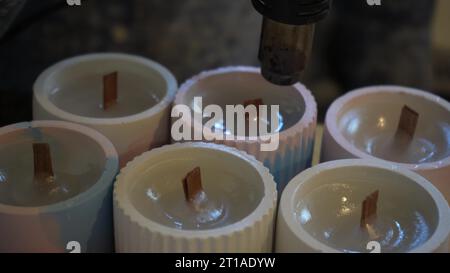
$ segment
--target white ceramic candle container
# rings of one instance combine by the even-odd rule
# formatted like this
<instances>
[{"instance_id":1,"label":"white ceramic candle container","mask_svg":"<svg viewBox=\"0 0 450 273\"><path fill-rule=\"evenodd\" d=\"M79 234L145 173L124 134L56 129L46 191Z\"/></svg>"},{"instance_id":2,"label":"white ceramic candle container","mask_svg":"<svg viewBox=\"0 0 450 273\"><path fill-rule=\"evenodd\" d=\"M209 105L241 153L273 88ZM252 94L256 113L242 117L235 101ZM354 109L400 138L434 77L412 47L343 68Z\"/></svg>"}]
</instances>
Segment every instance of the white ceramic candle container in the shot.
<instances>
[{"instance_id":1,"label":"white ceramic candle container","mask_svg":"<svg viewBox=\"0 0 450 273\"><path fill-rule=\"evenodd\" d=\"M138 155L150 149L170 142L170 108L177 89L177 84L173 75L164 67L150 60L140 57L122 54L107 53L103 54L92 54L71 58L58 63L44 71L35 82L34 89L33 115L35 120L64 120L89 126L97 130L109 138L118 151L121 166ZM117 71L118 73L118 103L105 111L102 107L103 85L102 76Z\"/></svg>"},{"instance_id":2,"label":"white ceramic candle container","mask_svg":"<svg viewBox=\"0 0 450 273\"><path fill-rule=\"evenodd\" d=\"M235 252L270 252L272 248L273 229L277 200L276 185L268 170L254 158L233 148L220 145L196 142L170 145L155 149L136 158L123 169L117 178L114 193L114 202L116 251L121 252L202 252L210 253ZM201 168L203 188L211 203L211 209L200 212L193 210L185 200L182 181L186 174L197 166Z\"/></svg>"},{"instance_id":3,"label":"white ceramic candle container","mask_svg":"<svg viewBox=\"0 0 450 273\"><path fill-rule=\"evenodd\" d=\"M447 252L450 229L450 210L446 201L440 192L424 178L411 171L378 161L352 159L327 162L316 166L295 177L288 185L282 195L277 219L276 244L276 252L371 252L373 246L378 247L375 251L386 252ZM375 222L369 226L367 230L361 228L360 222L363 200L377 189L379 193L377 216Z\"/></svg>"},{"instance_id":4,"label":"white ceramic candle container","mask_svg":"<svg viewBox=\"0 0 450 273\"><path fill-rule=\"evenodd\" d=\"M297 174L311 165L317 116L317 105L310 91L300 84L287 87L276 86L266 81L260 74L260 68L238 66L234 67L220 68L215 70L203 72L184 83L180 88L174 104L188 105L194 112L199 111L199 106L194 103L194 97L202 97L203 107L215 104L225 110L226 105L242 105L246 100L262 99L265 106L279 105L278 127L274 134L279 134L279 147L273 151L261 151L261 140L214 140L214 142L237 148L254 156L268 167L275 178L278 190L281 193L287 183ZM203 124L194 121L193 130L203 129ZM203 140L211 139L214 133L207 133ZM223 119L219 127L225 128ZM181 117L187 121L185 116Z\"/></svg>"},{"instance_id":5,"label":"white ceramic candle container","mask_svg":"<svg viewBox=\"0 0 450 273\"><path fill-rule=\"evenodd\" d=\"M20 123L0 128L0 252L68 252L72 250L84 252L112 252L114 248L112 202L112 185L118 170L118 155L110 141L98 132L85 126L59 121L36 121L29 123ZM32 144L38 142L49 143L52 160L54 177L54 186L48 191L38 191L34 177L33 151Z\"/></svg>"},{"instance_id":6,"label":"white ceramic candle container","mask_svg":"<svg viewBox=\"0 0 450 273\"><path fill-rule=\"evenodd\" d=\"M439 189L449 202L450 198L450 103L430 93L409 88L394 86L375 86L356 90L345 95L334 102L327 112L322 151L322 161L326 161L349 158L378 159L415 171L425 177ZM407 148L402 148L395 144L395 137L402 109L405 104L420 115L414 137Z\"/></svg>"}]
</instances>

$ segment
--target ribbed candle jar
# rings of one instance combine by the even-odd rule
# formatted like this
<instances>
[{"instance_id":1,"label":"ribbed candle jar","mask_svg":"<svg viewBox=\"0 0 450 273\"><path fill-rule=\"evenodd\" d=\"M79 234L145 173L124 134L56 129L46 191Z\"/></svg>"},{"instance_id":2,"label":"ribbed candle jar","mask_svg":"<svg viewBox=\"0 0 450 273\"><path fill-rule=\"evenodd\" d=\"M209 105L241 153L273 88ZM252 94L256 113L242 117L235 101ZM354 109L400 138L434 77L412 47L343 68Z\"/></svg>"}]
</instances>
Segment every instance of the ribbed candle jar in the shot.
<instances>
[{"instance_id":1,"label":"ribbed candle jar","mask_svg":"<svg viewBox=\"0 0 450 273\"><path fill-rule=\"evenodd\" d=\"M170 145L155 149L136 158L125 167L117 178L114 195L116 251L121 252L195 252L212 253L235 252L271 252L277 201L276 185L268 170L254 158L233 148L220 145L196 142ZM204 210L198 211L192 210L184 197L182 181L186 174L196 167L200 167L203 187L210 203Z\"/></svg>"},{"instance_id":2,"label":"ribbed candle jar","mask_svg":"<svg viewBox=\"0 0 450 273\"><path fill-rule=\"evenodd\" d=\"M304 86L300 84L287 87L276 86L268 82L261 76L259 68L237 66L239 67L228 67L204 72L185 82L180 88L175 100L175 105L188 105L194 114L201 110L199 105L195 105L194 98L202 98L203 107L210 105L218 105L224 112L224 119L227 113L225 111L227 105L243 105L245 101L262 99L263 105L270 106L274 105L279 106L278 121L278 128L264 136L268 137L277 135L279 145L274 151L262 151L261 146L264 141L258 138L239 140L236 136L235 140L213 140L213 142L237 148L254 156L266 166L273 175L277 184L277 188L280 194L288 182L297 174L311 165L317 116L317 105L310 91ZM193 135L203 134L203 141L213 139L214 135L210 127L206 127L205 123L200 124L197 120L191 120L184 115L180 118L187 124L192 125ZM227 131L225 119L215 126Z\"/></svg>"}]
</instances>

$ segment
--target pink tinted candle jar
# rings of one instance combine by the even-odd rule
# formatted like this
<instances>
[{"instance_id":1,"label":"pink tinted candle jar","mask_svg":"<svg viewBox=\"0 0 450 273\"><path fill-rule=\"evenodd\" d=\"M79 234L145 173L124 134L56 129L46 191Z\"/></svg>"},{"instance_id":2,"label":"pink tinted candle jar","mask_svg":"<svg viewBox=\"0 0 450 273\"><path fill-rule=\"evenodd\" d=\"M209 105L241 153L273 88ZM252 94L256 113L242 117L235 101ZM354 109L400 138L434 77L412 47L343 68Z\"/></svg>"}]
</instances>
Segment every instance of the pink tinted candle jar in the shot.
<instances>
[{"instance_id":1,"label":"pink tinted candle jar","mask_svg":"<svg viewBox=\"0 0 450 273\"><path fill-rule=\"evenodd\" d=\"M0 128L0 252L65 252L69 243L78 242L81 252L113 252L113 235L111 193L113 181L118 171L118 158L117 153L110 141L101 134L90 128L71 123L56 121L37 121L28 123L20 123ZM48 145L53 174L46 177L45 182L37 180L36 171L38 167L33 145L39 143Z\"/></svg>"},{"instance_id":2,"label":"pink tinted candle jar","mask_svg":"<svg viewBox=\"0 0 450 273\"><path fill-rule=\"evenodd\" d=\"M44 71L37 79L34 86L34 102L33 115L35 120L64 120L86 125L97 130L109 138L116 148L119 154L121 166L138 155L152 148L160 146L169 142L170 107L177 89L177 84L173 75L161 65L142 57L122 54L108 53L92 54L71 58L58 63ZM107 108L103 105L102 91L103 77L117 71L117 98L114 104Z\"/></svg>"},{"instance_id":3,"label":"pink tinted candle jar","mask_svg":"<svg viewBox=\"0 0 450 273\"><path fill-rule=\"evenodd\" d=\"M259 68L239 66L235 67L227 67L204 72L192 78L184 83L177 94L174 105L186 105L190 107L193 115L202 111L201 106L196 104L196 99L201 98L204 109L210 105L218 105L223 111L223 118L209 127L208 118L203 110L204 119L199 122L183 115L181 118L185 124L192 124L193 135L203 134L203 141L213 139L216 133L224 135L234 135L227 123L225 109L229 106L242 105L247 101L262 99L262 105L267 105L269 114L265 117L257 117L256 119L271 128L270 132L255 135L256 139L248 138L248 135L241 135L236 131L232 140L220 140L216 138L212 142L233 147L251 154L269 168L277 183L277 189L281 193L287 183L297 174L311 165L317 116L317 105L310 91L301 84L290 86L278 86L270 83L261 76ZM278 146L273 150L261 150L263 141L260 137L270 137L276 135L278 139ZM278 124L272 124L272 106L278 106L279 110L276 119ZM247 139L241 139L237 137L247 137Z\"/></svg>"}]
</instances>

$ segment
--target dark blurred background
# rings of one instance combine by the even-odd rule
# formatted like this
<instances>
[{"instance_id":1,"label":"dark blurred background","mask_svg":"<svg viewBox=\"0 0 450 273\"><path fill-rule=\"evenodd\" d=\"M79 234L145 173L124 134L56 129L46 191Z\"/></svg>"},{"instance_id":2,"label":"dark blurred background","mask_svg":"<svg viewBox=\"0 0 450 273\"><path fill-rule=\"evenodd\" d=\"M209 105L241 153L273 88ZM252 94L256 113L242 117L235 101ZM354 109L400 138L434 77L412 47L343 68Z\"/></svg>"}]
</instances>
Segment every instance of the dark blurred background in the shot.
<instances>
[{"instance_id":1,"label":"dark blurred background","mask_svg":"<svg viewBox=\"0 0 450 273\"><path fill-rule=\"evenodd\" d=\"M31 111L32 84L41 71L58 61L76 55L92 52L107 51L124 52L142 55L161 63L172 71L180 83L203 70L229 65L258 65L257 54L261 17L252 7L250 0L169 0L82 0L82 7L69 7L64 0L0 0L0 126L21 121L27 121L32 118ZM317 27L313 56L303 81L313 92L317 99L323 116L328 105L337 97L353 88L375 84L396 84L420 88L436 93L448 99L450 95L450 25L448 19L450 15L449 0L382 0L382 7L371 7L363 0L334 0L331 15Z\"/></svg>"}]
</instances>

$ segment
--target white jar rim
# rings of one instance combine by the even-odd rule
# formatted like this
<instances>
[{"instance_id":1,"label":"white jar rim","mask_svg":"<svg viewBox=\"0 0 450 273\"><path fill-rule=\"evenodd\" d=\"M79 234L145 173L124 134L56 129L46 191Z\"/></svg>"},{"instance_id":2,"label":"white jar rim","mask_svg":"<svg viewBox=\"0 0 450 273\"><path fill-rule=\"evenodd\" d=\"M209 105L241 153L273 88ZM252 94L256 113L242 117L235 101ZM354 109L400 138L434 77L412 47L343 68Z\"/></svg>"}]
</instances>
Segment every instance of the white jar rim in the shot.
<instances>
[{"instance_id":1,"label":"white jar rim","mask_svg":"<svg viewBox=\"0 0 450 273\"><path fill-rule=\"evenodd\" d=\"M438 96L431 93L416 89L407 87L386 85L382 85L378 86L371 86L353 90L334 101L328 110L326 115L325 122L326 127L329 131L331 136L344 150L349 152L355 157L363 159L380 160L387 163L394 164L415 171L440 169L450 166L450 156L437 161L431 162L412 164L408 163L394 162L379 158L360 150L354 145L348 141L339 129L337 119L341 110L351 102L363 96L376 94L378 95L385 94L390 95L402 93L420 98L437 105L447 110L450 116L450 103Z\"/></svg>"},{"instance_id":2,"label":"white jar rim","mask_svg":"<svg viewBox=\"0 0 450 273\"><path fill-rule=\"evenodd\" d=\"M293 88L300 96L304 101L305 107L304 112L300 119L294 124L288 128L277 133L269 133L265 136L269 137L279 133L280 142L283 142L290 138L295 137L299 131L302 131L316 121L317 115L317 104L310 90L308 90L302 83L298 83L288 88ZM180 104L183 100L184 97L191 88L200 81L204 80L217 75L223 75L235 73L246 73L260 76L262 80L267 81L261 76L261 69L257 67L247 66L229 66L205 71L189 79L181 85L175 99L174 105ZM233 142L240 142L255 143L259 140L248 139L244 140L236 140ZM204 130L204 132L209 134L208 139L213 138L214 133L209 130ZM203 124L198 126L194 126L194 128L203 128ZM195 124L197 121L193 120Z\"/></svg>"},{"instance_id":3,"label":"white jar rim","mask_svg":"<svg viewBox=\"0 0 450 273\"><path fill-rule=\"evenodd\" d=\"M114 200L116 208L122 211L129 221L136 224L146 231L164 236L176 238L195 239L207 239L213 237L220 237L244 231L266 221L268 216L276 209L277 197L276 185L272 176L266 168L252 156L233 148L221 145L210 143L194 142L196 143L178 143L157 148L143 154L137 157L124 168L117 177L114 190ZM130 200L129 187L129 178L136 172L142 171L147 161L155 158L167 152L174 151L189 148L195 149L199 148L207 150L214 150L230 154L239 159L244 161L257 171L264 190L261 200L255 210L237 222L225 226L212 229L200 230L182 230L167 226L146 217L140 213Z\"/></svg>"},{"instance_id":4,"label":"white jar rim","mask_svg":"<svg viewBox=\"0 0 450 273\"><path fill-rule=\"evenodd\" d=\"M41 213L52 213L62 211L70 207L81 205L96 196L100 192L104 191L104 189L112 185L112 182L118 171L119 161L117 152L111 142L104 136L93 129L82 125L63 121L34 121L30 122L25 122L14 124L0 128L0 136L17 131L25 130L31 128L50 128L61 129L78 133L87 137L95 141L99 146L103 152L105 157L104 170L96 183L86 190L73 197L60 202L43 206L31 207L25 207L0 204L0 213L4 214L19 215L33 215Z\"/></svg>"},{"instance_id":5,"label":"white jar rim","mask_svg":"<svg viewBox=\"0 0 450 273\"><path fill-rule=\"evenodd\" d=\"M166 68L160 64L144 57L120 53L91 53L70 58L59 62L48 68L40 74L33 86L34 94L36 100L53 115L72 122L91 125L110 125L121 124L141 120L156 115L172 103L177 90L177 81L171 72ZM107 118L98 118L86 117L70 113L55 105L49 98L49 91L47 85L48 80L54 75L60 71L62 71L66 68L85 62L103 61L106 60L115 60L138 64L159 75L164 80L166 87L164 91L164 96L157 104L142 112L136 114L123 117Z\"/></svg>"},{"instance_id":6,"label":"white jar rim","mask_svg":"<svg viewBox=\"0 0 450 273\"><path fill-rule=\"evenodd\" d=\"M432 252L444 244L446 238L448 238L450 231L450 209L447 202L441 193L429 182L421 176L410 170L376 160L346 159L344 160L330 161L315 166L296 176L287 186L283 192L279 206L279 217L283 217L286 222L288 227L295 236L300 239L312 249L319 251L330 253L339 253L340 251L329 246L315 238L307 231L301 227L297 220L293 216L297 193L300 187L307 184L317 175L325 171L334 170L351 167L358 167L379 169L397 174L405 177L422 189L431 197L437 210L438 220L435 231L425 243L416 248L411 250L412 253L425 253Z\"/></svg>"}]
</instances>

